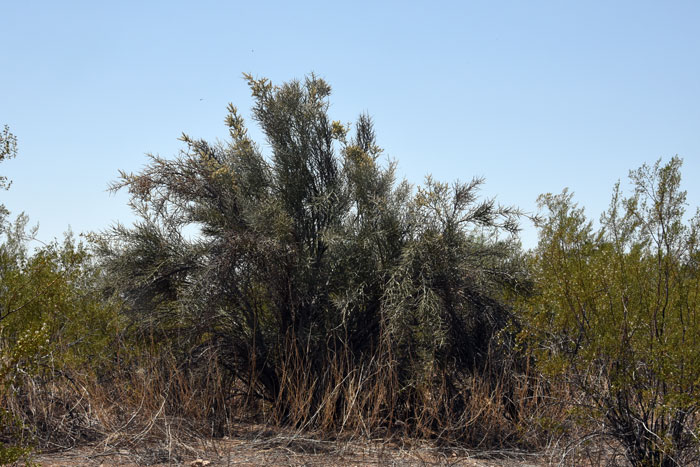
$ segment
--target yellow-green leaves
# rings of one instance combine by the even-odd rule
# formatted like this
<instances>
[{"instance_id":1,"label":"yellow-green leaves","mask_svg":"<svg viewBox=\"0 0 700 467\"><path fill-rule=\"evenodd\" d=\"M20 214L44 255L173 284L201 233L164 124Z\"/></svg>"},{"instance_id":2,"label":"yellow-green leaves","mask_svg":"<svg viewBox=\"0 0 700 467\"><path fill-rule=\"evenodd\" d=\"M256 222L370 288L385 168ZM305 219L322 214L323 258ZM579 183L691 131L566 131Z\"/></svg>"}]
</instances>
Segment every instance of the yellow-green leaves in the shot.
<instances>
[{"instance_id":1,"label":"yellow-green leaves","mask_svg":"<svg viewBox=\"0 0 700 467\"><path fill-rule=\"evenodd\" d=\"M630 197L624 199L618 183L615 188L610 209L601 218L601 226L597 232L566 190L560 195L542 195L538 201L545 211L538 225L540 241L531 259L531 269L537 292L524 308L521 341L527 342L544 373L564 379L588 396L588 403L598 408L609 431L624 443L632 443L628 455L634 463L646 455L659 459L686 445L685 431L672 428L700 405L700 389L696 376L700 368L700 349L696 336L700 335L700 266L692 258L697 257L696 226L683 220L685 195L680 189L680 160L675 158L665 165L643 166L629 175L635 189ZM632 430L636 433L653 433L655 437L629 437ZM672 439L670 445L655 441Z\"/></svg>"},{"instance_id":2,"label":"yellow-green leaves","mask_svg":"<svg viewBox=\"0 0 700 467\"><path fill-rule=\"evenodd\" d=\"M342 142L344 142L350 128L350 125L344 126L341 122L336 120L332 122L331 127L331 133L334 138Z\"/></svg>"}]
</instances>

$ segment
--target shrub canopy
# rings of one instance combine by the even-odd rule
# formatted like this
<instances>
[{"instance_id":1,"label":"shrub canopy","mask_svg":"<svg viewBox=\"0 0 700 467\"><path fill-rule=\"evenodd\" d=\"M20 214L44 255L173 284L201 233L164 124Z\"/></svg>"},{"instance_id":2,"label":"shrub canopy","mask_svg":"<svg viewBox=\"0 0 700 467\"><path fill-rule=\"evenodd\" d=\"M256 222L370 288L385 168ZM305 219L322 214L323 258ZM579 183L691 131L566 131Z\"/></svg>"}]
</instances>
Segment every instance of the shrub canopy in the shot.
<instances>
[{"instance_id":1,"label":"shrub canopy","mask_svg":"<svg viewBox=\"0 0 700 467\"><path fill-rule=\"evenodd\" d=\"M698 245L699 215L689 220L685 216L685 192L680 189L680 159L676 157L666 164L645 165L629 174L634 190L629 197L624 197L619 182L615 187L609 210L601 216L601 227L596 231L568 192L540 196L540 205L547 210L539 224L540 241L532 262L532 273L538 291L527 309L525 334L547 374L562 377L585 394L586 418L602 422L605 433L619 440L627 450L627 457L636 465L678 465L690 461L682 457L690 452L698 435L692 431L700 400L698 387L700 371L700 260Z\"/></svg>"},{"instance_id":2,"label":"shrub canopy","mask_svg":"<svg viewBox=\"0 0 700 467\"><path fill-rule=\"evenodd\" d=\"M238 110L231 104L226 120L231 140L215 144L182 136L186 147L174 160L151 156L150 164L138 174L124 173L113 189L128 188L132 206L142 217L133 227L117 226L102 237L101 250L116 292L125 300L134 322L153 336L180 343L178 350L215 344L232 375L260 399L282 402L289 355L298 355L316 384L311 399L322 400L324 374L341 353L349 370L380 360L391 366L401 399L408 389L433 378L436 368L453 380L485 363L490 338L507 323L508 310L503 291L523 283L522 265L514 257L518 246L499 233L515 233L518 210L498 206L493 200L478 200L477 192L482 180L447 185L430 179L415 192L406 182L396 183L394 162L383 163L371 119L362 114L352 128L328 117L330 86L314 75L276 87L267 80L246 76L254 98L253 117L265 133L268 156L251 140Z\"/></svg>"}]
</instances>

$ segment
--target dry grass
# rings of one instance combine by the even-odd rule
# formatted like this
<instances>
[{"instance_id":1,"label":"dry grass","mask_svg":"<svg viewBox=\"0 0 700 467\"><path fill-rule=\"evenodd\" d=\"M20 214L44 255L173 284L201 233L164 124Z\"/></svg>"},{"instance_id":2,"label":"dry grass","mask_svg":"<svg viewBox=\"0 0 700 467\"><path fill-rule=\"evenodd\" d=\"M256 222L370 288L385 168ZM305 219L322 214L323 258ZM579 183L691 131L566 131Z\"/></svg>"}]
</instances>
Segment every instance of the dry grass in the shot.
<instances>
[{"instance_id":1,"label":"dry grass","mask_svg":"<svg viewBox=\"0 0 700 467\"><path fill-rule=\"evenodd\" d=\"M292 465L385 466L397 465L420 466L528 466L545 465L543 458L529 453L506 451L480 451L439 448L425 442L391 442L381 439L377 440L331 441L305 437L296 431L249 424L235 425L234 436L221 439L200 439L191 445L188 453L171 453L161 444L143 445L130 449L105 449L101 446L87 446L66 452L39 455L36 459L41 465L49 466L65 465L205 465L248 466L269 465L288 466ZM205 462L197 464L197 458Z\"/></svg>"},{"instance_id":2,"label":"dry grass","mask_svg":"<svg viewBox=\"0 0 700 467\"><path fill-rule=\"evenodd\" d=\"M601 459L610 459L610 453L592 438L576 444L561 399L572 395L549 386L526 369L518 373L510 369L485 368L481 373L463 377L457 389L436 371L422 383L408 388L398 388L396 369L389 355L356 366L346 354L335 355L320 377L312 378L309 364L299 353L289 352L282 368L282 384L276 401L264 401L255 397L239 382L234 382L222 367L215 348L201 349L194 364L186 365L167 352L143 352L127 363L123 362L101 375L74 369L48 369L37 376L16 381L14 394L4 404L34 430L37 448L49 465L85 465L131 462L137 465L179 463L201 457L216 461L217 465L510 465L601 465Z\"/></svg>"},{"instance_id":3,"label":"dry grass","mask_svg":"<svg viewBox=\"0 0 700 467\"><path fill-rule=\"evenodd\" d=\"M457 376L437 369L427 369L423 380L401 385L396 362L387 349L368 361L358 365L344 353L329 354L324 361L330 362L317 378L299 351L291 347L282 366L282 382L277 399L270 407L269 413L262 409L265 421L281 426L291 426L327 437L356 439L405 437L430 440L433 444L447 446L466 446L484 450L499 448L540 450L546 448L561 431L566 421L562 404L554 403L554 389L529 372L529 367L519 372L513 366L490 365L476 373Z\"/></svg>"}]
</instances>

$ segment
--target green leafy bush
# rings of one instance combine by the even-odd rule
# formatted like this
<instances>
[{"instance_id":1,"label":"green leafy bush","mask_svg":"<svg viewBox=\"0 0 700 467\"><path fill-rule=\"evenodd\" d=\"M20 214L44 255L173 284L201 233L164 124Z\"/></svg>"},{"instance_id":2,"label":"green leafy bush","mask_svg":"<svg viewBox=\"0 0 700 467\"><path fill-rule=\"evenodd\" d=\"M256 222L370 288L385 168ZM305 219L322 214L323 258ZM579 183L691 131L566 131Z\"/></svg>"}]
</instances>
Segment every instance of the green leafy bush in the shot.
<instances>
[{"instance_id":1,"label":"green leafy bush","mask_svg":"<svg viewBox=\"0 0 700 467\"><path fill-rule=\"evenodd\" d=\"M109 356L105 350L115 335L117 323L116 307L97 293L96 282L101 278L85 247L67 235L63 243L55 242L30 250L37 229L27 229L28 219L21 213L13 223L7 219L9 214L3 206L0 218L0 444L0 460L6 464L28 454L37 427L25 423L46 407L34 407L33 404L46 402L27 399L24 384L41 375L44 381L68 375L73 368L91 371L98 369L101 361L107 362ZM16 142L13 138L9 143L6 129L0 150L16 151ZM44 429L50 431L52 420L43 420ZM33 388L41 387L41 380L31 384ZM14 154L5 152L1 160ZM7 179L2 178L1 183L8 187Z\"/></svg>"},{"instance_id":2,"label":"green leafy bush","mask_svg":"<svg viewBox=\"0 0 700 467\"><path fill-rule=\"evenodd\" d=\"M697 428L700 398L700 253L698 246L699 215L687 221L685 214L685 192L680 189L681 161L677 156L666 164L645 165L629 174L634 190L630 196L624 198L619 183L615 188L610 208L601 218L601 227L596 230L566 190L560 195L543 195L539 201L545 212L539 226L540 241L532 261L532 272L538 292L525 310L523 336L535 354L542 370L552 376L563 378L585 395L585 419L602 424L602 433L618 440L625 449L627 458L635 465L686 465L697 461Z\"/></svg>"}]
</instances>

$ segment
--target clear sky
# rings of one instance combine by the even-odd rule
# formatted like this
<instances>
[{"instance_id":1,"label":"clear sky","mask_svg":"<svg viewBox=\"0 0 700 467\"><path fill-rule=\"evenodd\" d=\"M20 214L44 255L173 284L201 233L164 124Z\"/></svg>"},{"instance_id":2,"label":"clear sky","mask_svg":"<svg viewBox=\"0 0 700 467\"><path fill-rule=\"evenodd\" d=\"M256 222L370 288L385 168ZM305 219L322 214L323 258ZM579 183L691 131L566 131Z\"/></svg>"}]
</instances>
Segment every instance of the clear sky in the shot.
<instances>
[{"instance_id":1,"label":"clear sky","mask_svg":"<svg viewBox=\"0 0 700 467\"><path fill-rule=\"evenodd\" d=\"M105 191L120 169L137 172L146 162L145 152L173 156L182 145L176 140L183 131L196 138L225 139L227 132L223 122L228 101L247 112L252 102L241 72L267 77L278 83L314 72L333 85L331 118L349 122L366 110L375 120L379 144L399 163L399 174L418 184L428 172L441 181L486 177L485 194L534 212L537 194L569 188L594 219L607 207L613 183L643 163L679 154L685 161L683 173L692 211L700 202L700 1L478 1L212 2L138 1L100 2L6 1L0 2L0 124L9 124L19 140L19 158L0 165L0 172L14 180L11 190L0 194L0 200L15 214L23 211L40 224L40 239L60 237L70 224L75 233L103 229L116 221L131 223L126 194L110 195ZM533 228L525 223L522 242L529 248L537 242Z\"/></svg>"}]
</instances>

